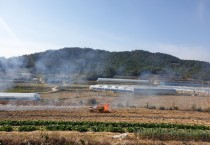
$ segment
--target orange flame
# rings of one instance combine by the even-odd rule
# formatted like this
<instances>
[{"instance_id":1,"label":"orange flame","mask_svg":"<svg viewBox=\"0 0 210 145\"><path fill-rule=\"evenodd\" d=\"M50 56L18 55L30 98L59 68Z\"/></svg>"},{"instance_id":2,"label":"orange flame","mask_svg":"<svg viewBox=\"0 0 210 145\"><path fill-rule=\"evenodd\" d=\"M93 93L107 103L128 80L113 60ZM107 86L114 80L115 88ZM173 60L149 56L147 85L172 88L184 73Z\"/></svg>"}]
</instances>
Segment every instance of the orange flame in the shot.
<instances>
[{"instance_id":1,"label":"orange flame","mask_svg":"<svg viewBox=\"0 0 210 145\"><path fill-rule=\"evenodd\" d=\"M109 112L109 104L104 104L104 112Z\"/></svg>"}]
</instances>

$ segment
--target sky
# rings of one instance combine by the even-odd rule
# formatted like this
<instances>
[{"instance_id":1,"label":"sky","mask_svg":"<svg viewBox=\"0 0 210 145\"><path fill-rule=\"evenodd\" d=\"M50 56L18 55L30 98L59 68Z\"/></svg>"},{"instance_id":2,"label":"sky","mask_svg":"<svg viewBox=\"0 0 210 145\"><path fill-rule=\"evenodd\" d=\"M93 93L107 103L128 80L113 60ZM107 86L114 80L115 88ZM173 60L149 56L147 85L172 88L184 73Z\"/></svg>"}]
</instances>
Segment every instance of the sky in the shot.
<instances>
[{"instance_id":1,"label":"sky","mask_svg":"<svg viewBox=\"0 0 210 145\"><path fill-rule=\"evenodd\" d=\"M17 56L39 52L51 49L52 50L68 47L86 47L95 49L99 49L111 51L121 51L142 50L165 53L175 56L181 59L200 60L210 62L210 0L0 0L0 56L8 58L9 57Z\"/></svg>"}]
</instances>

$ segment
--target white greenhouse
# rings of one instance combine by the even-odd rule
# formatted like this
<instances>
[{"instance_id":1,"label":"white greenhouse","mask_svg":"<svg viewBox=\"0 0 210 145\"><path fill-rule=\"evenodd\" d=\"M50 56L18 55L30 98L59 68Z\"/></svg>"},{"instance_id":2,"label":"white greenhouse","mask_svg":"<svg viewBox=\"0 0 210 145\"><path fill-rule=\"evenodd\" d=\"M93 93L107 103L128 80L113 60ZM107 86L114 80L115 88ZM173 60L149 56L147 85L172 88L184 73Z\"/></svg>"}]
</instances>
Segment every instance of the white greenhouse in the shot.
<instances>
[{"instance_id":1,"label":"white greenhouse","mask_svg":"<svg viewBox=\"0 0 210 145\"><path fill-rule=\"evenodd\" d=\"M176 90L173 88L162 87L158 86L160 87L144 86L140 86L124 85L117 85L107 84L105 85L92 85L91 84L90 89L95 90L105 90L117 92L128 92L136 94L158 95L175 94L176 94Z\"/></svg>"},{"instance_id":2,"label":"white greenhouse","mask_svg":"<svg viewBox=\"0 0 210 145\"><path fill-rule=\"evenodd\" d=\"M40 95L37 93L10 93L0 92L0 100L38 100L40 99Z\"/></svg>"},{"instance_id":3,"label":"white greenhouse","mask_svg":"<svg viewBox=\"0 0 210 145\"><path fill-rule=\"evenodd\" d=\"M149 85L150 83L150 81L148 80L141 80L127 79L121 79L107 78L99 78L98 77L97 82L102 82L117 83L133 83L140 84Z\"/></svg>"}]
</instances>

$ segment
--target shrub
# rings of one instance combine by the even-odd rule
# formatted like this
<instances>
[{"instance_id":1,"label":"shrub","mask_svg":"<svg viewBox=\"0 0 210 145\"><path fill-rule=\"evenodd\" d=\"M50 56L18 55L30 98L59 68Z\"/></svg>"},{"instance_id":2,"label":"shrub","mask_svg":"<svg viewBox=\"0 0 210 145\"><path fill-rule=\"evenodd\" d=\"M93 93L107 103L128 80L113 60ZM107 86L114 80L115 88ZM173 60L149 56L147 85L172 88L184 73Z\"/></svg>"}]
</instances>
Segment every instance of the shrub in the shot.
<instances>
[{"instance_id":1,"label":"shrub","mask_svg":"<svg viewBox=\"0 0 210 145\"><path fill-rule=\"evenodd\" d=\"M203 109L200 107L196 109L196 111L201 112L203 112Z\"/></svg>"},{"instance_id":2,"label":"shrub","mask_svg":"<svg viewBox=\"0 0 210 145\"><path fill-rule=\"evenodd\" d=\"M173 110L178 110L181 109L177 106L173 106Z\"/></svg>"},{"instance_id":3,"label":"shrub","mask_svg":"<svg viewBox=\"0 0 210 145\"><path fill-rule=\"evenodd\" d=\"M148 110L149 109L157 109L156 106L149 106Z\"/></svg>"},{"instance_id":4,"label":"shrub","mask_svg":"<svg viewBox=\"0 0 210 145\"><path fill-rule=\"evenodd\" d=\"M159 110L165 110L166 108L162 106L161 107L160 105Z\"/></svg>"},{"instance_id":5,"label":"shrub","mask_svg":"<svg viewBox=\"0 0 210 145\"><path fill-rule=\"evenodd\" d=\"M194 111L196 111L197 107L196 104L192 104L191 106L191 110Z\"/></svg>"},{"instance_id":6,"label":"shrub","mask_svg":"<svg viewBox=\"0 0 210 145\"><path fill-rule=\"evenodd\" d=\"M203 111L210 112L210 107L208 107Z\"/></svg>"}]
</instances>

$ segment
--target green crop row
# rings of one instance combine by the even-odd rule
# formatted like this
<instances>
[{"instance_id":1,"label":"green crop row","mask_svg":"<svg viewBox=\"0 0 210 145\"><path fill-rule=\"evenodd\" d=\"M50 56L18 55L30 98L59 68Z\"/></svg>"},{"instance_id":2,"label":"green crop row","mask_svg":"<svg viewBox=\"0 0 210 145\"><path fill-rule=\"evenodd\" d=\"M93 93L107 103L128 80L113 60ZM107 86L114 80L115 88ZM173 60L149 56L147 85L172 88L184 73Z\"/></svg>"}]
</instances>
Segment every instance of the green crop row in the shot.
<instances>
[{"instance_id":1,"label":"green crop row","mask_svg":"<svg viewBox=\"0 0 210 145\"><path fill-rule=\"evenodd\" d=\"M187 141L191 140L196 141L210 141L210 131L201 130L183 129L172 129L154 128L142 128L134 133L134 134L140 138L152 139L165 140L178 140Z\"/></svg>"},{"instance_id":2,"label":"green crop row","mask_svg":"<svg viewBox=\"0 0 210 145\"><path fill-rule=\"evenodd\" d=\"M57 125L39 126L27 125L29 126L2 126L0 127L0 131L5 131L9 132L14 130L22 132L25 131L25 132L38 130L55 131L74 131L85 132L89 131L98 132L121 132L119 133L128 132L133 132L136 137L144 139L149 139L168 140L174 140L191 141L189 140L198 141L210 141L210 130L189 129L166 128L149 128L135 127L137 128L130 127L120 128L122 127L104 126L98 126L78 125L71 126L69 125Z\"/></svg>"},{"instance_id":3,"label":"green crop row","mask_svg":"<svg viewBox=\"0 0 210 145\"><path fill-rule=\"evenodd\" d=\"M39 128L34 126L19 126L18 129L18 131L22 132L23 131L30 131L39 130ZM0 131L4 131L9 132L15 130L14 128L16 127L12 126L0 126Z\"/></svg>"},{"instance_id":4,"label":"green crop row","mask_svg":"<svg viewBox=\"0 0 210 145\"><path fill-rule=\"evenodd\" d=\"M90 131L97 132L121 132L121 133L126 131L126 128L117 127L109 126L106 127L102 126L85 126L87 125L79 126L81 125L72 126L66 125L68 126L62 125L60 126L58 125L54 126L46 126L46 130L53 131L73 131L71 130L75 131L84 132Z\"/></svg>"},{"instance_id":5,"label":"green crop row","mask_svg":"<svg viewBox=\"0 0 210 145\"><path fill-rule=\"evenodd\" d=\"M27 131L28 132L32 131L39 130L39 128L35 126L20 126L18 129L18 131L22 132L23 131Z\"/></svg>"},{"instance_id":6,"label":"green crop row","mask_svg":"<svg viewBox=\"0 0 210 145\"><path fill-rule=\"evenodd\" d=\"M106 127L124 128L128 128L129 131L131 131L135 128L166 128L185 129L193 129L206 130L210 130L210 128L209 126L199 125L193 125L179 124L161 123L136 123L118 122L88 122L84 121L82 122L64 121L44 121L40 120L34 121L22 121L10 120L6 120L4 121L0 121L0 126L29 126L27 125L36 126L83 126L94 127L98 126L108 128Z\"/></svg>"},{"instance_id":7,"label":"green crop row","mask_svg":"<svg viewBox=\"0 0 210 145\"><path fill-rule=\"evenodd\" d=\"M7 131L8 132L13 131L13 130L12 126L1 126L0 129L0 131Z\"/></svg>"}]
</instances>

